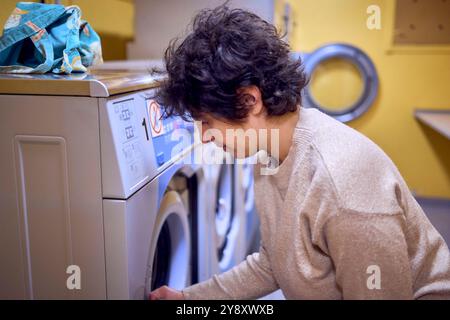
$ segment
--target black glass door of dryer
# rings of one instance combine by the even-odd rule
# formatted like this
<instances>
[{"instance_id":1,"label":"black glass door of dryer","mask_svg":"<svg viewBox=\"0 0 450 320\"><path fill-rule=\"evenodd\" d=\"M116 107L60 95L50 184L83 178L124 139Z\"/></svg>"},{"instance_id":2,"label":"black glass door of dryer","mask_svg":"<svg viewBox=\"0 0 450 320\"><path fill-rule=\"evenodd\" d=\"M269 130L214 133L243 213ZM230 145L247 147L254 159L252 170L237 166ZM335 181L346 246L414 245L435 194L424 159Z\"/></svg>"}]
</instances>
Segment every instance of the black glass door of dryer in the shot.
<instances>
[{"instance_id":1,"label":"black glass door of dryer","mask_svg":"<svg viewBox=\"0 0 450 320\"><path fill-rule=\"evenodd\" d=\"M171 248L171 240L169 226L166 220L163 225L157 240L157 245L154 256L153 263L151 279L151 291L165 285L168 285L169 279L170 266Z\"/></svg>"}]
</instances>

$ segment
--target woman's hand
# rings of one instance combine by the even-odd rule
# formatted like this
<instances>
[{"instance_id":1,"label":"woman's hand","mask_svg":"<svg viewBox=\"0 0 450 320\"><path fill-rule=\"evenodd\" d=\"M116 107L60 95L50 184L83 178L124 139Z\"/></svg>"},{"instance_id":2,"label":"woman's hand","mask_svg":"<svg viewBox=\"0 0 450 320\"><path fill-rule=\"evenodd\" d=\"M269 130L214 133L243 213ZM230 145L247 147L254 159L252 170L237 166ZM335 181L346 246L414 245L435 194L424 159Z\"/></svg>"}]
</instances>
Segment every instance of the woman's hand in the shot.
<instances>
[{"instance_id":1,"label":"woman's hand","mask_svg":"<svg viewBox=\"0 0 450 320\"><path fill-rule=\"evenodd\" d=\"M175 290L166 286L163 286L155 290L150 293L149 298L151 300L183 300L185 299L183 294L181 291Z\"/></svg>"}]
</instances>

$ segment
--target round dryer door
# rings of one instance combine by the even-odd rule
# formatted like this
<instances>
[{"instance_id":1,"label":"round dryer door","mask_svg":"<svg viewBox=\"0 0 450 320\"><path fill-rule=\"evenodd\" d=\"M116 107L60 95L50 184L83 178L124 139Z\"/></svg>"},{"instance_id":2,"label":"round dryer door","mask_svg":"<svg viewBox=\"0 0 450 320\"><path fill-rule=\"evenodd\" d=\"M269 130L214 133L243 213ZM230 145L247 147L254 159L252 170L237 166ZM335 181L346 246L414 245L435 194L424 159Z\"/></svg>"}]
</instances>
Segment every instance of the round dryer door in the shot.
<instances>
[{"instance_id":1,"label":"round dryer door","mask_svg":"<svg viewBox=\"0 0 450 320\"><path fill-rule=\"evenodd\" d=\"M155 225L150 246L148 268L146 280L146 297L153 290L164 285L180 290L189 285L191 271L190 267L191 253L190 235L187 211L178 193L174 191L171 191L166 193L161 203Z\"/></svg>"},{"instance_id":2,"label":"round dryer door","mask_svg":"<svg viewBox=\"0 0 450 320\"><path fill-rule=\"evenodd\" d=\"M311 53L306 55L304 61L305 71L311 79L308 85L304 89L304 93L303 106L309 108L314 107L342 122L348 122L363 115L373 104L378 94L379 81L375 65L368 55L360 49L352 45L340 43L331 43L323 46Z\"/></svg>"},{"instance_id":3,"label":"round dryer door","mask_svg":"<svg viewBox=\"0 0 450 320\"><path fill-rule=\"evenodd\" d=\"M221 165L217 182L216 195L215 221L216 231L216 247L219 260L223 259L228 240L228 234L232 226L233 218L233 210L232 206L233 202L233 191L232 187L233 181L233 170L231 165Z\"/></svg>"}]
</instances>

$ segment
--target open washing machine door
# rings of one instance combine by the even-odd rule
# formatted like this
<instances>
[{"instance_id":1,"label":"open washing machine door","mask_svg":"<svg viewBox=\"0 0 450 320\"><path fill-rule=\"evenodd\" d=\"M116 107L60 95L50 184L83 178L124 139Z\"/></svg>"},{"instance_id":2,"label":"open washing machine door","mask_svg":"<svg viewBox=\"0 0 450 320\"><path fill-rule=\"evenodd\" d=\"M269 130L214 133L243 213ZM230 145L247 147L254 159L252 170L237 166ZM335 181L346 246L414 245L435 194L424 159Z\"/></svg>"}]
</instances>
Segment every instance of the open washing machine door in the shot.
<instances>
[{"instance_id":1,"label":"open washing machine door","mask_svg":"<svg viewBox=\"0 0 450 320\"><path fill-rule=\"evenodd\" d=\"M215 218L216 240L216 246L218 258L220 261L224 260L225 253L228 242L228 237L233 221L234 216L233 207L233 175L232 166L224 164L220 166L216 188Z\"/></svg>"},{"instance_id":2,"label":"open washing machine door","mask_svg":"<svg viewBox=\"0 0 450 320\"><path fill-rule=\"evenodd\" d=\"M253 164L245 163L239 166L241 167L240 175L240 184L237 185L242 189L237 192L242 192L244 208L246 223L246 253L250 254L257 251L259 248L260 237L259 234L259 218L256 211L254 192L254 174L253 172L254 168Z\"/></svg>"},{"instance_id":3,"label":"open washing machine door","mask_svg":"<svg viewBox=\"0 0 450 320\"><path fill-rule=\"evenodd\" d=\"M235 186L235 165L229 164L221 164L223 165L214 166L212 175L215 181L212 189L215 194L215 211L213 232L215 232L215 246L213 246L213 273L220 273L228 270L239 263L245 258L245 254L241 254L242 248L245 242L245 220L241 211L237 209L236 205Z\"/></svg>"},{"instance_id":4,"label":"open washing machine door","mask_svg":"<svg viewBox=\"0 0 450 320\"><path fill-rule=\"evenodd\" d=\"M165 195L161 203L154 227L150 248L146 279L146 297L153 290L165 285L178 290L182 289L190 284L191 272L191 246L189 226L187 211L179 194L174 191L169 191Z\"/></svg>"},{"instance_id":5,"label":"open washing machine door","mask_svg":"<svg viewBox=\"0 0 450 320\"><path fill-rule=\"evenodd\" d=\"M254 188L253 169L252 165L245 163L243 164L242 165L242 187L244 191L244 204L245 212L249 213L250 212L254 209L255 204L254 203Z\"/></svg>"}]
</instances>

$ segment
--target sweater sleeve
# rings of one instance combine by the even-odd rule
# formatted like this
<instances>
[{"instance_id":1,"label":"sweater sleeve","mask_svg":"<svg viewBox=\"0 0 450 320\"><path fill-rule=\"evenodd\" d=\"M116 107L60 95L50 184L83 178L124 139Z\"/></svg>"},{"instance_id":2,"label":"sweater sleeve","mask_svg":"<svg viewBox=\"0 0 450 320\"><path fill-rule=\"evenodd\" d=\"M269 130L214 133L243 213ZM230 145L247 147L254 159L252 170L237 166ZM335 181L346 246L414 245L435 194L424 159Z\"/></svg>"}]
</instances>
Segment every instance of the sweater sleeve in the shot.
<instances>
[{"instance_id":1,"label":"sweater sleeve","mask_svg":"<svg viewBox=\"0 0 450 320\"><path fill-rule=\"evenodd\" d=\"M197 299L252 299L261 297L270 293L278 289L278 285L273 276L268 256L263 246L261 246L260 251L249 256L242 262L228 271L218 275L214 275L211 279L205 281L185 288L182 291L186 299L190 300Z\"/></svg>"},{"instance_id":2,"label":"sweater sleeve","mask_svg":"<svg viewBox=\"0 0 450 320\"><path fill-rule=\"evenodd\" d=\"M343 299L413 299L412 275L408 255L408 250L405 238L405 223L403 214L366 214L358 212L344 212L330 219L326 226L326 236L329 252L336 270L336 281L342 292Z\"/></svg>"}]
</instances>

